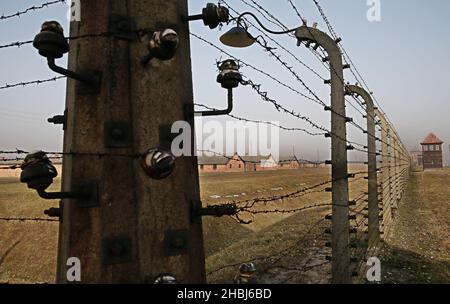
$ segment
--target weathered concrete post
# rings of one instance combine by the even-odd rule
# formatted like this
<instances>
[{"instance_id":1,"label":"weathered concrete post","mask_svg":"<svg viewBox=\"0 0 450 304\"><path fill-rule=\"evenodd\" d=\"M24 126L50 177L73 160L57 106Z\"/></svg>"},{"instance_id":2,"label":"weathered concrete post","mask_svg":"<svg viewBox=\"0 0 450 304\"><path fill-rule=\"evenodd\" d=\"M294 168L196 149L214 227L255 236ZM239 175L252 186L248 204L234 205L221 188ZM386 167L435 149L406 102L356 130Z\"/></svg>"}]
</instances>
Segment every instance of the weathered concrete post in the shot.
<instances>
[{"instance_id":1,"label":"weathered concrete post","mask_svg":"<svg viewBox=\"0 0 450 304\"><path fill-rule=\"evenodd\" d=\"M391 207L390 203L391 199L391 183L390 179L391 175L390 159L389 154L389 136L390 132L389 126L382 112L378 109L376 109L375 112L381 123L381 130L382 152L382 190L383 220L381 226L381 228L384 233L385 238L387 229L390 224L391 220Z\"/></svg>"},{"instance_id":2,"label":"weathered concrete post","mask_svg":"<svg viewBox=\"0 0 450 304\"><path fill-rule=\"evenodd\" d=\"M182 21L188 14L187 0L124 1L120 0L81 0L81 21L71 23L71 36L86 35L83 39L71 40L69 60L69 67L74 70L94 70L102 73L102 80L98 92L84 90L73 80L68 81L67 105L68 111L64 152L78 152L64 157L63 190L72 190L78 183L88 181L96 186L89 202L80 202L70 199L64 200L63 217L60 231L58 283L67 283L68 257L77 257L81 262L81 283L154 283L159 275L168 274L183 283L202 283L206 281L201 221L191 221L192 205L200 203L197 162L195 157L179 157L174 168L170 152L170 128L176 121L190 121L193 130L193 118L185 114L193 112L193 101L188 23ZM150 55L155 55L145 67L142 60ZM139 40L136 29L153 29L144 31ZM112 33L106 37L89 37L100 33ZM164 50L156 49L161 41L165 41ZM175 49L175 54L169 53L169 47Z\"/></svg>"},{"instance_id":3,"label":"weathered concrete post","mask_svg":"<svg viewBox=\"0 0 450 304\"><path fill-rule=\"evenodd\" d=\"M328 55L328 59L330 63L331 77L331 133L332 149L332 220L332 282L338 284L350 283L350 254L349 241L350 237L349 232L350 227L349 218L348 166L347 153L346 113L345 108L342 54L336 42L329 36L325 33L317 29L306 26L299 27L295 34L300 43L304 41L315 43L324 48Z\"/></svg>"},{"instance_id":4,"label":"weathered concrete post","mask_svg":"<svg viewBox=\"0 0 450 304\"><path fill-rule=\"evenodd\" d=\"M355 94L361 96L365 102L366 106L367 128L368 166L368 244L369 248L375 247L379 243L380 237L380 233L379 218L380 210L378 202L378 192L377 169L377 155L376 144L375 121L375 113L374 104L371 95L364 89L358 86L352 85L346 85L346 94L351 95Z\"/></svg>"},{"instance_id":5,"label":"weathered concrete post","mask_svg":"<svg viewBox=\"0 0 450 304\"><path fill-rule=\"evenodd\" d=\"M398 139L396 133L394 133L394 143L393 147L394 161L394 170L395 174L394 183L395 194L394 192L395 202L394 200L395 206L395 211L398 207L398 202L400 194L399 187L399 182L401 179L400 173L400 169L398 153L399 146L398 143Z\"/></svg>"}]
</instances>

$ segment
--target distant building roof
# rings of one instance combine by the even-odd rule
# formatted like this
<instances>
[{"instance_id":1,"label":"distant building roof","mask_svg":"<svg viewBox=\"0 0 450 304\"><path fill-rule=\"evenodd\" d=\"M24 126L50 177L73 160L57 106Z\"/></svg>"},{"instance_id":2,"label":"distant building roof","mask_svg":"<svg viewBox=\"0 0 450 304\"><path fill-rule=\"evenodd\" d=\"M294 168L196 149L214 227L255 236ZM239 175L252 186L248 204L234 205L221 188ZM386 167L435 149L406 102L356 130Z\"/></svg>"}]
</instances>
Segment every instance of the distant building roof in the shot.
<instances>
[{"instance_id":1,"label":"distant building roof","mask_svg":"<svg viewBox=\"0 0 450 304\"><path fill-rule=\"evenodd\" d=\"M198 158L198 164L201 165L226 165L229 161L230 159L224 156L213 156L209 157L205 156L201 156L199 157Z\"/></svg>"},{"instance_id":2,"label":"distant building roof","mask_svg":"<svg viewBox=\"0 0 450 304\"><path fill-rule=\"evenodd\" d=\"M317 161L313 161L305 160L301 159L303 160L298 161L302 164L316 165L320 165L325 163L326 162Z\"/></svg>"},{"instance_id":3,"label":"distant building roof","mask_svg":"<svg viewBox=\"0 0 450 304\"><path fill-rule=\"evenodd\" d=\"M438 138L435 134L431 133L429 133L427 137L421 142L421 145L436 144L441 144L444 142Z\"/></svg>"},{"instance_id":4,"label":"distant building roof","mask_svg":"<svg viewBox=\"0 0 450 304\"><path fill-rule=\"evenodd\" d=\"M269 159L271 157L269 156L240 156L241 158L244 162L253 163L260 163Z\"/></svg>"},{"instance_id":5,"label":"distant building roof","mask_svg":"<svg viewBox=\"0 0 450 304\"><path fill-rule=\"evenodd\" d=\"M296 156L290 156L286 157L280 157L279 162L280 163L289 163L293 161L299 162L298 161L298 160Z\"/></svg>"}]
</instances>

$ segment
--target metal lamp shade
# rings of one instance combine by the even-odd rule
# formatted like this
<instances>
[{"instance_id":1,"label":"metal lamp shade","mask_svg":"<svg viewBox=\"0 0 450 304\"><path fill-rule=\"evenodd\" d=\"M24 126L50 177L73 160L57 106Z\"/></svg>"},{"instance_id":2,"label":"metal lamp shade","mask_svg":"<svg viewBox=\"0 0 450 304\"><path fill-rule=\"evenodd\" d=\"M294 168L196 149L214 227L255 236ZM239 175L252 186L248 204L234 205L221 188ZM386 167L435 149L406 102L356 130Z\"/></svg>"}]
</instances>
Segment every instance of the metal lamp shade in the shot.
<instances>
[{"instance_id":1,"label":"metal lamp shade","mask_svg":"<svg viewBox=\"0 0 450 304\"><path fill-rule=\"evenodd\" d=\"M235 27L230 30L220 37L220 40L223 44L231 47L242 48L251 46L257 40L249 34L243 27Z\"/></svg>"}]
</instances>

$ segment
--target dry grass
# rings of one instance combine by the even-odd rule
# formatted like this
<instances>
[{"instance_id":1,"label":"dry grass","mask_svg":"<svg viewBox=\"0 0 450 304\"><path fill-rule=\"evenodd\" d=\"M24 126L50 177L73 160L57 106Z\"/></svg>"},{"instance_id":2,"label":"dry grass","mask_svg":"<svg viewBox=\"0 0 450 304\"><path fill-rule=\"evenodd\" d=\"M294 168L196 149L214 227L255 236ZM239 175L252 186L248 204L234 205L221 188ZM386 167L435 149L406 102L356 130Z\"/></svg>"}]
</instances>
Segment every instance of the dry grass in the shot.
<instances>
[{"instance_id":1,"label":"dry grass","mask_svg":"<svg viewBox=\"0 0 450 304\"><path fill-rule=\"evenodd\" d=\"M236 240L228 247L210 251L215 253L206 258L209 283L231 283L236 272L237 266L241 262L254 261L260 272L258 276L262 283L328 283L329 264L307 271L299 271L291 268L301 268L326 263L325 256L330 253L323 243L328 240L322 231L329 226L329 222L324 220L324 216L330 213L330 207L324 207L291 214L260 214L255 216L252 224L246 226L253 232L245 234L241 239ZM233 198L224 199L223 198L211 199L211 195L228 196L242 193L242 189L246 189L244 196L234 198L239 201L255 197L262 197L289 193L330 179L330 170L326 168L316 169L309 168L296 171L275 171L248 173L237 175L233 173L218 175L210 175L203 181L201 186L203 201L213 204L227 202ZM288 210L320 203L330 203L331 195L322 191L297 198L265 204L256 208L256 210L270 210L277 209ZM367 190L365 180L359 180L350 184L350 197L354 197ZM215 221L216 230L225 231L231 227L229 222L224 219L207 219ZM215 239L215 235L205 238L206 249L228 238ZM353 167L350 171L355 172L365 168ZM325 186L318 188L324 190Z\"/></svg>"},{"instance_id":2,"label":"dry grass","mask_svg":"<svg viewBox=\"0 0 450 304\"><path fill-rule=\"evenodd\" d=\"M58 234L58 226L57 222L10 222L0 221L0 282L17 283L53 282L56 271L56 250ZM17 178L0 178L0 217L9 217L44 218L43 210L52 207L58 206L58 201L46 201L39 198L35 191L28 190L25 185L18 183ZM51 189L55 190L59 188L59 180L56 180Z\"/></svg>"},{"instance_id":3,"label":"dry grass","mask_svg":"<svg viewBox=\"0 0 450 304\"><path fill-rule=\"evenodd\" d=\"M324 207L292 214L271 214L257 215L251 225L240 225L229 217L204 219L205 248L207 255L207 271L211 272L224 266L254 259L260 272L259 277L262 282L275 283L300 283L311 282L324 283L328 282L329 265L314 267L309 271L298 271L298 268L323 263L327 251L323 246L326 237L323 233L323 229L329 226L329 222L322 219L330 211L328 207ZM436 265L449 262L449 210L448 206L450 170L418 173L412 181L416 188L408 199L416 202L402 205L400 212L401 218L394 230L402 236L394 234L388 244L393 248L400 248L421 257L427 252L427 259L437 262L431 268L433 273L437 273ZM54 282L58 225L54 223L4 222L0 220L0 282ZM204 204L216 204L287 193L330 179L329 169L302 169L298 171L275 171L244 173L210 174L201 176L201 193ZM36 194L12 178L0 178L0 217L43 217L42 211L48 207L57 206L57 201L44 201L38 198ZM290 200L281 201L257 207L261 209L288 209L329 201L331 195L321 192ZM214 283L229 283L235 274L236 265L209 274L208 281ZM391 252L385 262L391 273L397 273L394 266L406 256L401 250ZM361 180L351 184L351 198L366 190L366 181ZM408 260L408 267L423 267L415 257ZM432 282L450 280L440 273L431 277ZM415 275L411 275L410 281L421 281L416 270ZM277 254L290 247L292 248L279 257ZM398 271L399 276L406 270L401 267ZM53 189L59 188L59 181L54 184ZM358 171L362 168L351 168Z\"/></svg>"}]
</instances>

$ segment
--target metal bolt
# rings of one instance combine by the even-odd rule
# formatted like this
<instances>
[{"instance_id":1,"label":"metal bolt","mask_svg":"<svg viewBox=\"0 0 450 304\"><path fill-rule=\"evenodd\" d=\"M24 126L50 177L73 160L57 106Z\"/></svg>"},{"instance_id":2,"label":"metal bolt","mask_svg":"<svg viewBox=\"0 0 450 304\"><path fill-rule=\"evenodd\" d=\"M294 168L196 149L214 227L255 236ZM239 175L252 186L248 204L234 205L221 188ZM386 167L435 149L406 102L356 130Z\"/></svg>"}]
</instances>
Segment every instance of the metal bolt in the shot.
<instances>
[{"instance_id":1,"label":"metal bolt","mask_svg":"<svg viewBox=\"0 0 450 304\"><path fill-rule=\"evenodd\" d=\"M252 263L243 263L245 264L241 264L239 268L239 272L236 276L234 280L234 283L239 284L256 284L257 282L255 277L254 276L256 272L256 268L254 264Z\"/></svg>"},{"instance_id":2,"label":"metal bolt","mask_svg":"<svg viewBox=\"0 0 450 304\"><path fill-rule=\"evenodd\" d=\"M61 209L59 208L50 208L44 211L45 216L46 215L50 217L61 217Z\"/></svg>"},{"instance_id":3,"label":"metal bolt","mask_svg":"<svg viewBox=\"0 0 450 304\"><path fill-rule=\"evenodd\" d=\"M184 239L180 237L176 237L172 239L170 243L172 247L179 249L184 247L185 245Z\"/></svg>"},{"instance_id":4,"label":"metal bolt","mask_svg":"<svg viewBox=\"0 0 450 304\"><path fill-rule=\"evenodd\" d=\"M114 241L116 242L111 243L109 247L109 251L110 255L115 257L119 257L123 256L126 252L126 249L124 245L120 242Z\"/></svg>"},{"instance_id":5,"label":"metal bolt","mask_svg":"<svg viewBox=\"0 0 450 304\"><path fill-rule=\"evenodd\" d=\"M177 282L176 278L171 275L165 274L159 276L155 279L154 284L176 284L179 282Z\"/></svg>"},{"instance_id":6,"label":"metal bolt","mask_svg":"<svg viewBox=\"0 0 450 304\"><path fill-rule=\"evenodd\" d=\"M119 128L115 128L111 130L111 136L114 140L119 141L124 140L126 136L126 135L123 129Z\"/></svg>"},{"instance_id":7,"label":"metal bolt","mask_svg":"<svg viewBox=\"0 0 450 304\"><path fill-rule=\"evenodd\" d=\"M143 159L142 165L146 173L152 178L157 180L167 178L173 171L175 167L175 162L176 158L172 153L158 148L154 148L149 150Z\"/></svg>"}]
</instances>

